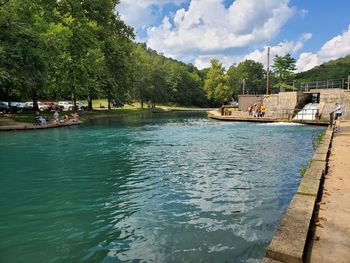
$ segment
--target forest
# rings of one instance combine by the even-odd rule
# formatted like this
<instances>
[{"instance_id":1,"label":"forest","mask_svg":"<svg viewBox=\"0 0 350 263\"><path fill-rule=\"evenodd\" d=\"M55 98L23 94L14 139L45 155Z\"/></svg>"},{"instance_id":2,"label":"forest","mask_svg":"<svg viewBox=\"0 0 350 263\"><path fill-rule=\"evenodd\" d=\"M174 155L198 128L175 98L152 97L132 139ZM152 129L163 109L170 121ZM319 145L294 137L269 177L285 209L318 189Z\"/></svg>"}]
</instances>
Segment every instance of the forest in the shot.
<instances>
[{"instance_id":1,"label":"forest","mask_svg":"<svg viewBox=\"0 0 350 263\"><path fill-rule=\"evenodd\" d=\"M233 65L227 69L216 59L212 59L210 68L199 70L194 66L168 58L150 49L144 43L136 43L134 29L124 23L116 11L119 0L86 0L82 1L70 0L0 0L0 101L20 101L32 100L35 109L39 100L51 100L70 99L76 107L77 100L88 100L88 110L92 110L92 100L101 98L128 103L139 101L142 108L145 103L154 107L159 103L201 107L216 106L238 99L238 94L263 92L266 88L266 71L261 63L249 60ZM319 77L318 71L323 69L323 65L316 69L316 73L295 74L295 59L288 54L284 56L276 56L272 67L271 86L277 89L295 89L291 84L295 79L303 79ZM322 73L323 78L334 75L330 69L327 74Z\"/></svg>"}]
</instances>

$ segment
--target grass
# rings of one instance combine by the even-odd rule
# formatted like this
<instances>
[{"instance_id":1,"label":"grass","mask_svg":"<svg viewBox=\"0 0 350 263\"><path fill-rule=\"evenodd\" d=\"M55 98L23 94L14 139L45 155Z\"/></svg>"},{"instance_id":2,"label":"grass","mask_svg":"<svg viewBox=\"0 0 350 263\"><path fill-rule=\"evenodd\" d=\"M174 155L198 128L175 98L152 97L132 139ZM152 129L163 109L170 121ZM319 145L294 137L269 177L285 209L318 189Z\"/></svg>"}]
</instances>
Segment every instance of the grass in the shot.
<instances>
[{"instance_id":1,"label":"grass","mask_svg":"<svg viewBox=\"0 0 350 263\"><path fill-rule=\"evenodd\" d=\"M315 151L317 148L321 143L325 134L325 132L321 132L323 133L319 133L318 135L314 136L313 141L313 147Z\"/></svg>"},{"instance_id":2,"label":"grass","mask_svg":"<svg viewBox=\"0 0 350 263\"><path fill-rule=\"evenodd\" d=\"M305 174L307 170L310 166L310 162L311 164L310 160L306 165L302 165L299 170L299 173L302 178Z\"/></svg>"}]
</instances>

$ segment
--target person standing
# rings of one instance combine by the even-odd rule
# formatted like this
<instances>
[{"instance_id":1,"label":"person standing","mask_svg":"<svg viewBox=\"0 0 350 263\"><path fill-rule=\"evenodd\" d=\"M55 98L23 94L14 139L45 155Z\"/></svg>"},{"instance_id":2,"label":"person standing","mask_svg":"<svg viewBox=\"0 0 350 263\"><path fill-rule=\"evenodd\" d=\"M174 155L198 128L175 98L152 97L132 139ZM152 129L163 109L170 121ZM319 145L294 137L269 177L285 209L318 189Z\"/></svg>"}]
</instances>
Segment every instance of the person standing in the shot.
<instances>
[{"instance_id":1,"label":"person standing","mask_svg":"<svg viewBox=\"0 0 350 263\"><path fill-rule=\"evenodd\" d=\"M56 109L53 115L55 125L56 124L60 123L59 122L59 114L57 110Z\"/></svg>"},{"instance_id":2,"label":"person standing","mask_svg":"<svg viewBox=\"0 0 350 263\"><path fill-rule=\"evenodd\" d=\"M341 105L338 103L336 103L335 118L335 131L339 131L340 127L340 119L343 113L343 109L342 105Z\"/></svg>"},{"instance_id":3,"label":"person standing","mask_svg":"<svg viewBox=\"0 0 350 263\"><path fill-rule=\"evenodd\" d=\"M260 112L261 110L261 117L264 117L266 110L266 108L264 104L262 104L261 107Z\"/></svg>"}]
</instances>

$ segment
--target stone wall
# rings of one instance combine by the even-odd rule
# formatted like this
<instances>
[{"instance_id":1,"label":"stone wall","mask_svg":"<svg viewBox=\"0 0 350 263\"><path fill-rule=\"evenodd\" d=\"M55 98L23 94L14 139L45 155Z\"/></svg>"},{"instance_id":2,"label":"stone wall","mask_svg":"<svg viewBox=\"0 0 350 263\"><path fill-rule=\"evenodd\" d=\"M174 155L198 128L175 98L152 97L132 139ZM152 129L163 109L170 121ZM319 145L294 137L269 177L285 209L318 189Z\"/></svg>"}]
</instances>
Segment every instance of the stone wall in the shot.
<instances>
[{"instance_id":1,"label":"stone wall","mask_svg":"<svg viewBox=\"0 0 350 263\"><path fill-rule=\"evenodd\" d=\"M276 118L286 118L290 117L293 112L295 108L302 108L305 104L310 98L311 94L307 94L300 92L281 92L278 94L271 95L269 96L265 96L264 101L265 106L266 104L266 116Z\"/></svg>"},{"instance_id":2,"label":"stone wall","mask_svg":"<svg viewBox=\"0 0 350 263\"><path fill-rule=\"evenodd\" d=\"M319 92L320 94L320 105L321 119L329 119L329 114L334 111L336 107L335 105L336 103L340 103L343 107L343 118L346 119L350 119L350 91L346 90L338 89L322 89L320 90L312 90L316 93Z\"/></svg>"},{"instance_id":3,"label":"stone wall","mask_svg":"<svg viewBox=\"0 0 350 263\"><path fill-rule=\"evenodd\" d=\"M261 105L263 101L264 95L239 95L239 110L244 112L247 111L248 107L257 103Z\"/></svg>"},{"instance_id":4,"label":"stone wall","mask_svg":"<svg viewBox=\"0 0 350 263\"><path fill-rule=\"evenodd\" d=\"M279 96L278 94L275 94L271 95L266 95L264 99L264 103L266 108L266 117L271 117L275 118L276 117L278 112Z\"/></svg>"}]
</instances>

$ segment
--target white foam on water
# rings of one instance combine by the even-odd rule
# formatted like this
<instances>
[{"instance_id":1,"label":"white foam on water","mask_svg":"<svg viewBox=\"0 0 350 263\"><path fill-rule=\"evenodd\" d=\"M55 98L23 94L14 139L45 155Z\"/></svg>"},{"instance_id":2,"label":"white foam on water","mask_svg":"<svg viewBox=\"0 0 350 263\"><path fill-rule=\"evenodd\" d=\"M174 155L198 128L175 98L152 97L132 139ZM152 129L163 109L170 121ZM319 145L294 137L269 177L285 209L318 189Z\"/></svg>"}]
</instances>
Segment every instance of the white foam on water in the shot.
<instances>
[{"instance_id":1,"label":"white foam on water","mask_svg":"<svg viewBox=\"0 0 350 263\"><path fill-rule=\"evenodd\" d=\"M295 126L306 125L304 124L299 123L283 122L275 122L271 123L264 123L260 125L273 126Z\"/></svg>"},{"instance_id":2,"label":"white foam on water","mask_svg":"<svg viewBox=\"0 0 350 263\"><path fill-rule=\"evenodd\" d=\"M298 112L298 114L292 119L295 120L315 120L316 118L316 114L318 111L320 106L319 103L307 103L302 110Z\"/></svg>"}]
</instances>

